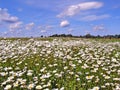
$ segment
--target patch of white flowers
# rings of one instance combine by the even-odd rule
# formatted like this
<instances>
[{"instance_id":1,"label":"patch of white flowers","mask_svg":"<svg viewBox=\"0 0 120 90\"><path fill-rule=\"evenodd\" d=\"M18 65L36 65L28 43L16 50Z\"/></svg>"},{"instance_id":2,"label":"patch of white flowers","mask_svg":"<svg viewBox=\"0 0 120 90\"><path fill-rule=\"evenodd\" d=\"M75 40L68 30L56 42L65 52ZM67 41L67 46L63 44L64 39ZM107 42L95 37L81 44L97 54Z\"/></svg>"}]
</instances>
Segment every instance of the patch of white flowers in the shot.
<instances>
[{"instance_id":1,"label":"patch of white flowers","mask_svg":"<svg viewBox=\"0 0 120 90\"><path fill-rule=\"evenodd\" d=\"M91 40L84 39L66 40L60 39L46 40L32 39L26 40L18 39L14 40L10 39L3 40L0 40L0 90L32 90L120 90L120 42L106 42Z\"/></svg>"}]
</instances>

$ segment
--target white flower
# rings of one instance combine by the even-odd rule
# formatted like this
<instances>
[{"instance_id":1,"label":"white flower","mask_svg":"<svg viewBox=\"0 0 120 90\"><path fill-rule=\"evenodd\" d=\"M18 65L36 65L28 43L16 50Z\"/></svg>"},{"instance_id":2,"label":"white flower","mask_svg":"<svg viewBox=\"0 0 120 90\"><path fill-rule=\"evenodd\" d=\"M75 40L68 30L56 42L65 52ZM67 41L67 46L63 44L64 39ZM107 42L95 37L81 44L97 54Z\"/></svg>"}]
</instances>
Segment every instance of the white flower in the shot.
<instances>
[{"instance_id":1,"label":"white flower","mask_svg":"<svg viewBox=\"0 0 120 90\"><path fill-rule=\"evenodd\" d=\"M95 76L91 75L93 76L86 76L86 79L91 79Z\"/></svg>"},{"instance_id":2,"label":"white flower","mask_svg":"<svg viewBox=\"0 0 120 90\"><path fill-rule=\"evenodd\" d=\"M116 86L116 89L114 90L120 90L120 86Z\"/></svg>"},{"instance_id":3,"label":"white flower","mask_svg":"<svg viewBox=\"0 0 120 90\"><path fill-rule=\"evenodd\" d=\"M29 72L28 71L27 76L32 76L32 74L33 73Z\"/></svg>"},{"instance_id":4,"label":"white flower","mask_svg":"<svg viewBox=\"0 0 120 90\"><path fill-rule=\"evenodd\" d=\"M77 81L80 81L80 78L77 78Z\"/></svg>"},{"instance_id":5,"label":"white flower","mask_svg":"<svg viewBox=\"0 0 120 90\"><path fill-rule=\"evenodd\" d=\"M61 88L60 89L60 90L64 90L64 87L63 87Z\"/></svg>"},{"instance_id":6,"label":"white flower","mask_svg":"<svg viewBox=\"0 0 120 90\"><path fill-rule=\"evenodd\" d=\"M11 89L12 86L10 85L6 85L7 86L3 89L5 90L7 90Z\"/></svg>"},{"instance_id":7,"label":"white flower","mask_svg":"<svg viewBox=\"0 0 120 90\"><path fill-rule=\"evenodd\" d=\"M35 85L33 84L29 84L27 88L30 89L34 88Z\"/></svg>"},{"instance_id":8,"label":"white flower","mask_svg":"<svg viewBox=\"0 0 120 90\"><path fill-rule=\"evenodd\" d=\"M38 90L42 89L41 85L37 85L36 88Z\"/></svg>"},{"instance_id":9,"label":"white flower","mask_svg":"<svg viewBox=\"0 0 120 90\"><path fill-rule=\"evenodd\" d=\"M66 65L64 68L65 70L69 68L67 67Z\"/></svg>"},{"instance_id":10,"label":"white flower","mask_svg":"<svg viewBox=\"0 0 120 90\"><path fill-rule=\"evenodd\" d=\"M95 87L91 90L99 90L101 88L97 87Z\"/></svg>"},{"instance_id":11,"label":"white flower","mask_svg":"<svg viewBox=\"0 0 120 90\"><path fill-rule=\"evenodd\" d=\"M18 87L19 83L18 85L18 82L16 82L12 85L15 87Z\"/></svg>"},{"instance_id":12,"label":"white flower","mask_svg":"<svg viewBox=\"0 0 120 90\"><path fill-rule=\"evenodd\" d=\"M110 76L105 76L105 79L110 79Z\"/></svg>"},{"instance_id":13,"label":"white flower","mask_svg":"<svg viewBox=\"0 0 120 90\"><path fill-rule=\"evenodd\" d=\"M9 73L2 72L0 74L1 76L5 76Z\"/></svg>"}]
</instances>

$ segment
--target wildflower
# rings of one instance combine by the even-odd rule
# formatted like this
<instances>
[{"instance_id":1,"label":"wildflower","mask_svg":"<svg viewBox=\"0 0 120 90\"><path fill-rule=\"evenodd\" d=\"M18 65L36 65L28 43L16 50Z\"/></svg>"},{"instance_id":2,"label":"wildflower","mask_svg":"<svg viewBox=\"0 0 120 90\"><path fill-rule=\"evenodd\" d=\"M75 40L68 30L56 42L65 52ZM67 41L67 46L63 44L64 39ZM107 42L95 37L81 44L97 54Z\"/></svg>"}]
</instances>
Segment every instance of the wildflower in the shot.
<instances>
[{"instance_id":1,"label":"wildflower","mask_svg":"<svg viewBox=\"0 0 120 90\"><path fill-rule=\"evenodd\" d=\"M33 84L29 84L27 88L31 90L33 88L34 88L35 85Z\"/></svg>"},{"instance_id":2,"label":"wildflower","mask_svg":"<svg viewBox=\"0 0 120 90\"><path fill-rule=\"evenodd\" d=\"M33 73L29 72L28 71L27 76L32 76L32 74Z\"/></svg>"},{"instance_id":3,"label":"wildflower","mask_svg":"<svg viewBox=\"0 0 120 90\"><path fill-rule=\"evenodd\" d=\"M0 74L1 76L5 76L9 73L2 72Z\"/></svg>"},{"instance_id":4,"label":"wildflower","mask_svg":"<svg viewBox=\"0 0 120 90\"><path fill-rule=\"evenodd\" d=\"M105 79L110 79L110 76L105 76Z\"/></svg>"},{"instance_id":5,"label":"wildflower","mask_svg":"<svg viewBox=\"0 0 120 90\"><path fill-rule=\"evenodd\" d=\"M67 67L66 65L64 68L65 70L69 68Z\"/></svg>"},{"instance_id":6,"label":"wildflower","mask_svg":"<svg viewBox=\"0 0 120 90\"><path fill-rule=\"evenodd\" d=\"M3 89L5 90L7 90L11 89L12 86L10 85L6 85L7 86Z\"/></svg>"},{"instance_id":7,"label":"wildflower","mask_svg":"<svg viewBox=\"0 0 120 90\"><path fill-rule=\"evenodd\" d=\"M37 85L36 88L38 90L42 89L41 85Z\"/></svg>"},{"instance_id":8,"label":"wildflower","mask_svg":"<svg viewBox=\"0 0 120 90\"><path fill-rule=\"evenodd\" d=\"M13 87L18 87L19 85L18 81L17 83L16 81L14 84L13 82Z\"/></svg>"},{"instance_id":9,"label":"wildflower","mask_svg":"<svg viewBox=\"0 0 120 90\"><path fill-rule=\"evenodd\" d=\"M93 76L86 76L86 79L91 79L95 76L91 75Z\"/></svg>"},{"instance_id":10,"label":"wildflower","mask_svg":"<svg viewBox=\"0 0 120 90\"><path fill-rule=\"evenodd\" d=\"M91 90L99 90L101 88L97 87L95 87Z\"/></svg>"}]
</instances>

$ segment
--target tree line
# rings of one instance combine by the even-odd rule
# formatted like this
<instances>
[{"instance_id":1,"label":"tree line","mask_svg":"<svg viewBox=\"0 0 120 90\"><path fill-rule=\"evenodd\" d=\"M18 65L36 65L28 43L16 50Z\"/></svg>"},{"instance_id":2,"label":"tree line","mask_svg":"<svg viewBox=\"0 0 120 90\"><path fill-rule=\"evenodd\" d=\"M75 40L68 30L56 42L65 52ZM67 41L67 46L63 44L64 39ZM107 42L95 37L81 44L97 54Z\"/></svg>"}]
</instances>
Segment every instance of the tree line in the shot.
<instances>
[{"instance_id":1,"label":"tree line","mask_svg":"<svg viewBox=\"0 0 120 90\"><path fill-rule=\"evenodd\" d=\"M77 36L75 36L71 34L55 34L48 37L70 37L83 38L110 38L108 39L113 38L120 38L120 34L112 35L106 35L102 36L98 35L97 36L89 34Z\"/></svg>"}]
</instances>

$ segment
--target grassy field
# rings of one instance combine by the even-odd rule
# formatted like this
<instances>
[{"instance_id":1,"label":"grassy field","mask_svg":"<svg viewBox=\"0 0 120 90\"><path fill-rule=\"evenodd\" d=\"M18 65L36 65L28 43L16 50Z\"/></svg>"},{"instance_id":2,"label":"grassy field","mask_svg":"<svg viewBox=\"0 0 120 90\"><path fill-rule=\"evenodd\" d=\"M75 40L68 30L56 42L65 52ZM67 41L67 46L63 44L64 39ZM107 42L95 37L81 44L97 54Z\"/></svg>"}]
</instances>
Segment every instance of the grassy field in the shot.
<instances>
[{"instance_id":1,"label":"grassy field","mask_svg":"<svg viewBox=\"0 0 120 90\"><path fill-rule=\"evenodd\" d=\"M91 39L71 38L30 38L12 38L2 39L1 37L0 42L0 90L120 90L120 39Z\"/></svg>"}]
</instances>

